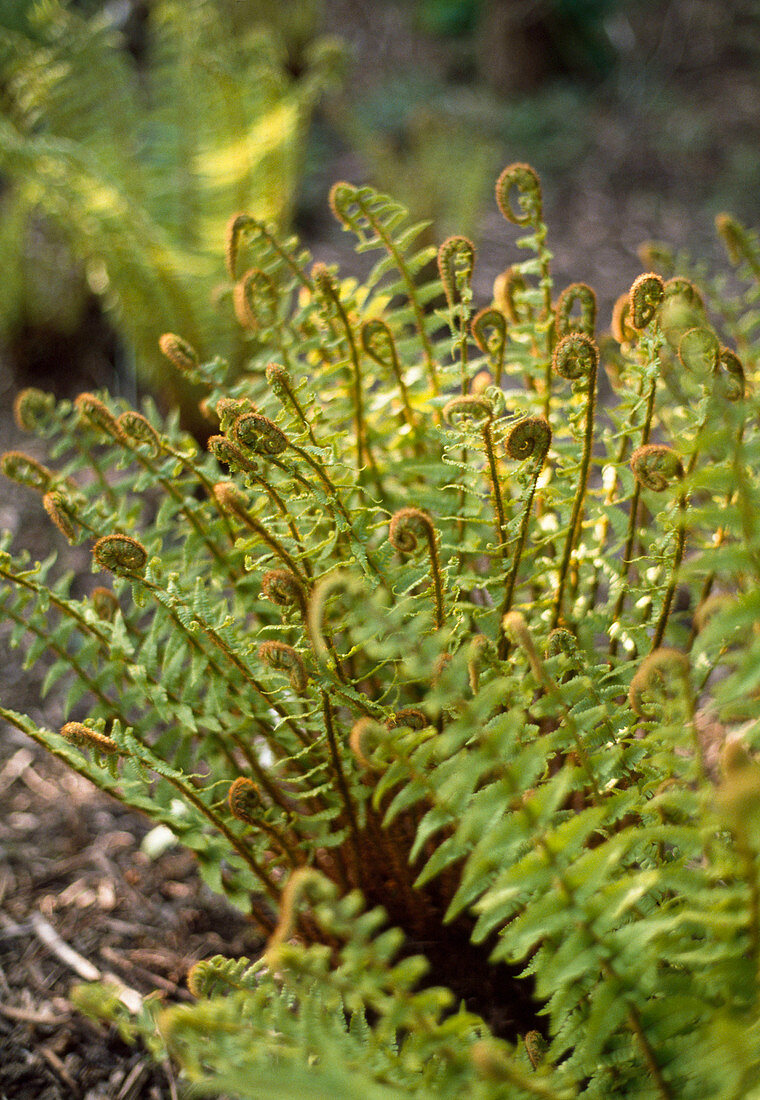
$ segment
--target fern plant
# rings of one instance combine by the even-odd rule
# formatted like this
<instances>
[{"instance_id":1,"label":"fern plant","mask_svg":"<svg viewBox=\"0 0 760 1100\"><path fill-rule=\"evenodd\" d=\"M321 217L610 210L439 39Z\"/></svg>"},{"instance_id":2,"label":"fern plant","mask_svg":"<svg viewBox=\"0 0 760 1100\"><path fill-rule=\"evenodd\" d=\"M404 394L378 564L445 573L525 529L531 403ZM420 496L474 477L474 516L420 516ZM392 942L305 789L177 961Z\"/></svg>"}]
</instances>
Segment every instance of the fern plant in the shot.
<instances>
[{"instance_id":1,"label":"fern plant","mask_svg":"<svg viewBox=\"0 0 760 1100\"><path fill-rule=\"evenodd\" d=\"M198 353L182 334L164 333L159 344L171 365L204 390L203 410L217 425L205 451L148 403L139 412L103 394L82 394L73 404L30 389L16 399L17 422L49 444L49 465L21 451L2 456L4 474L34 490L63 538L90 546L98 584L81 600L50 558L33 565L5 541L0 564L3 610L30 662L49 657L45 688L63 695L66 724L56 733L5 707L1 716L128 805L167 825L195 854L207 882L249 913L268 941L259 961L209 958L188 976L195 1004L165 1009L156 1026L198 1093L326 1097L759 1097L760 823L759 709L760 434L756 393L759 247L753 235L724 219L741 288L732 299L723 285L712 313L689 278L643 273L617 302L610 335L598 336L594 292L583 283L555 290L538 178L528 165L511 165L499 176L495 197L525 256L497 278L493 302L477 310L470 289L476 257L468 239L452 236L437 249L438 277L425 282L435 250L415 246L422 231L390 197L339 182L330 193L335 217L377 261L363 283L322 265L245 213L230 221L226 255L231 296L249 353L244 376ZM600 367L608 373L614 398L601 410L597 398Z\"/></svg>"},{"instance_id":2,"label":"fern plant","mask_svg":"<svg viewBox=\"0 0 760 1100\"><path fill-rule=\"evenodd\" d=\"M303 73L298 81L289 77L274 29L249 18L230 36L231 6L226 0L162 0L150 6L145 57L139 67L126 51L107 12L83 16L64 0L52 0L30 8L28 34L19 29L10 13L0 20L0 170L9 186L2 198L0 241L7 281L0 318L4 333L25 321L48 322L71 302L71 271L63 281L39 244L42 225L75 256L138 364L142 378L156 385L161 378L155 328L179 327L199 346L238 362L242 344L222 321L216 259L229 211L239 206L284 229L291 222L305 134L316 101L335 75L340 50L333 39L314 37L305 53Z\"/></svg>"}]
</instances>

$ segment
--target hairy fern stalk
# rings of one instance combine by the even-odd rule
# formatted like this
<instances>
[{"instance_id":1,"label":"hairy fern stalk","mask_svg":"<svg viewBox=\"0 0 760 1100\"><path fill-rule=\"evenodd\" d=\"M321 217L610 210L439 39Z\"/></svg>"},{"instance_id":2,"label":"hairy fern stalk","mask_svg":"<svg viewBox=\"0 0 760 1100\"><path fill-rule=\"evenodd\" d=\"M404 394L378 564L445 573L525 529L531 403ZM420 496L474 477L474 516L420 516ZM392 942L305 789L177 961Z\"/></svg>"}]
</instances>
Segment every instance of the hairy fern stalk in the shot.
<instances>
[{"instance_id":1,"label":"hairy fern stalk","mask_svg":"<svg viewBox=\"0 0 760 1100\"><path fill-rule=\"evenodd\" d=\"M414 247L421 230L397 203L369 188L336 183L330 201L337 219L377 261L364 283L340 275L246 214L230 221L226 258L235 315L249 343L243 377L169 332L159 341L169 364L203 388L210 435L206 450L146 404L141 412L91 393L71 404L28 389L16 399L18 424L49 443L50 465L19 451L2 456L4 474L36 491L63 539L90 545L97 582L84 600L70 596L71 577L2 549L2 610L31 661L50 658L45 686L65 695L66 725L54 733L5 708L1 716L128 805L167 825L196 854L205 879L250 914L267 938L260 960L206 959L189 974L196 1003L163 1011L159 1035L197 1090L241 1096L442 1097L760 1097L758 982L760 927L759 597L760 411L755 390L760 262L757 239L726 216L718 224L736 269L733 296L718 282L710 301L660 253L616 305L611 334L598 335L594 293L582 283L555 290L537 175L519 163L503 171L495 195L525 257L497 278L493 302L476 312L470 287L476 258L470 241L453 236L436 251ZM613 396L596 400L605 374Z\"/></svg>"}]
</instances>

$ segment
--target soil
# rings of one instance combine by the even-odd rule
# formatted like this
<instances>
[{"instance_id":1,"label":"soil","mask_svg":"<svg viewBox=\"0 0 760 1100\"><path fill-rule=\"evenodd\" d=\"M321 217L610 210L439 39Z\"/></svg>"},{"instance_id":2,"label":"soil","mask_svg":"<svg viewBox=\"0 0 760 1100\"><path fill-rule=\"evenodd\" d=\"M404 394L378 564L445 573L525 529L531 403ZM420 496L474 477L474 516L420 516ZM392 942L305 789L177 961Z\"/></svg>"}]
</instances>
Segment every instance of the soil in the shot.
<instances>
[{"instance_id":1,"label":"soil","mask_svg":"<svg viewBox=\"0 0 760 1100\"><path fill-rule=\"evenodd\" d=\"M144 996L157 989L168 1002L189 999L183 981L191 963L214 953L255 955L258 941L246 918L202 886L190 855L175 847L153 860L140 847L151 826L90 787L11 728L0 728L0 1063L0 1100L163 1100L181 1095L181 1085L171 1065L156 1065L141 1046L128 1046L113 1028L81 1017L68 997L84 963ZM537 157L546 185L546 219L551 227L558 283L586 279L601 292L603 324L615 297L642 269L635 248L644 238L663 238L715 257L711 217L725 202L747 220L759 221L756 140L760 129L760 97L757 93L757 19L740 44L728 34L734 18L752 12L751 2L719 5L703 0L658 3L618 6L625 16L615 31L622 46L619 76L587 96L581 155L560 173ZM327 6L333 29L350 38L356 51L357 93L404 67L427 65L442 81L450 77L452 51L413 28L406 13L413 5L335 0ZM17 652L6 648L10 630L0 622L0 699L51 727L58 719L56 699L40 702L41 668L24 671ZM35 497L5 483L0 502L0 527L12 529L34 557L48 554L52 533ZM493 278L508 262L509 230L495 209L482 213L478 229L479 259L476 296L486 301ZM35 449L13 426L8 410L16 385L38 381L39 347L34 348L35 379L0 359L0 434L4 448ZM309 244L320 259L340 261L348 273L360 270L349 240L325 217L311 221ZM335 178L367 179L369 170L353 152L334 145L317 173L324 191ZM107 348L94 366L97 350L89 339L87 361L67 363L66 382L59 376L55 388L72 392L100 384ZM69 550L55 539L82 590L94 584L86 551ZM505 146L502 164L527 158L520 147ZM656 73L667 73L667 82L657 84Z\"/></svg>"}]
</instances>

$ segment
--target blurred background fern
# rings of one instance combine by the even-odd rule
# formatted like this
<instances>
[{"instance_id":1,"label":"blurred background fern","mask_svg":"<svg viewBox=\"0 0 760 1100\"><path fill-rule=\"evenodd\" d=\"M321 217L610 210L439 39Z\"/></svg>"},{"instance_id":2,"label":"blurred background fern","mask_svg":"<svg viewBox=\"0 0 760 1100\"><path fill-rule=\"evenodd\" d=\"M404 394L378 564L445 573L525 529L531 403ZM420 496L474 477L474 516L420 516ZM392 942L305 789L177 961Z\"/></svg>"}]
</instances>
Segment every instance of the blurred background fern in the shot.
<instances>
[{"instance_id":1,"label":"blurred background fern","mask_svg":"<svg viewBox=\"0 0 760 1100\"><path fill-rule=\"evenodd\" d=\"M283 229L291 221L306 132L316 101L337 75L341 56L335 40L315 36L316 5L237 4L230 0L155 0L137 21L138 6L109 4L87 12L61 0L6 6L0 15L0 244L6 287L0 307L0 337L12 342L26 331L73 333L98 301L119 336L115 358L128 393L138 364L142 379L171 399L170 382L158 374L157 332L177 326L201 348L239 363L243 347L229 338L230 327L214 292L220 278L219 247L228 217L240 208ZM118 25L126 10L133 20Z\"/></svg>"}]
</instances>

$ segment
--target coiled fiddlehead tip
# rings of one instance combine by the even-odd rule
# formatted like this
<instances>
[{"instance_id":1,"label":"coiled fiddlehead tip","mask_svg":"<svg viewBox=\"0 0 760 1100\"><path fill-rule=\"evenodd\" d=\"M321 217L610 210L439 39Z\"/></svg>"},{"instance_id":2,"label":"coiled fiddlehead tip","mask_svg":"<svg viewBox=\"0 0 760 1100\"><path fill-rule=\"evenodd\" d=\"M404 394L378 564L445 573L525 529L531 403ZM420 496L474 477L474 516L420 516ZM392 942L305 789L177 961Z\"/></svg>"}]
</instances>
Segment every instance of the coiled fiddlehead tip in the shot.
<instances>
[{"instance_id":1,"label":"coiled fiddlehead tip","mask_svg":"<svg viewBox=\"0 0 760 1100\"><path fill-rule=\"evenodd\" d=\"M221 435L213 435L208 439L207 446L210 453L222 464L250 473L255 471L256 467L243 452L243 451L225 436Z\"/></svg>"},{"instance_id":2,"label":"coiled fiddlehead tip","mask_svg":"<svg viewBox=\"0 0 760 1100\"><path fill-rule=\"evenodd\" d=\"M237 443L241 446L262 456L276 456L285 451L288 446L288 439L281 430L271 419L257 412L251 412L239 416L232 425L232 432Z\"/></svg>"},{"instance_id":3,"label":"coiled fiddlehead tip","mask_svg":"<svg viewBox=\"0 0 760 1100\"><path fill-rule=\"evenodd\" d=\"M120 576L130 577L142 575L146 568L148 557L145 547L137 540L129 536L118 534L113 534L99 538L91 549L96 562L101 568Z\"/></svg>"},{"instance_id":4,"label":"coiled fiddlehead tip","mask_svg":"<svg viewBox=\"0 0 760 1100\"><path fill-rule=\"evenodd\" d=\"M155 457L161 452L161 442L158 434L146 417L135 411L129 410L121 414L117 419L117 426L122 436L134 444L146 447L151 457Z\"/></svg>"},{"instance_id":5,"label":"coiled fiddlehead tip","mask_svg":"<svg viewBox=\"0 0 760 1100\"><path fill-rule=\"evenodd\" d=\"M462 423L482 423L492 419L494 412L493 405L489 398L483 395L470 395L457 396L448 401L442 411L443 420L450 426L456 426Z\"/></svg>"},{"instance_id":6,"label":"coiled fiddlehead tip","mask_svg":"<svg viewBox=\"0 0 760 1100\"><path fill-rule=\"evenodd\" d=\"M555 306L555 328L558 340L573 332L582 333L593 339L596 325L597 307L596 295L593 289L585 283L574 283L564 289L560 295ZM577 305L579 309L578 316L573 316L573 311Z\"/></svg>"},{"instance_id":7,"label":"coiled fiddlehead tip","mask_svg":"<svg viewBox=\"0 0 760 1100\"><path fill-rule=\"evenodd\" d=\"M542 197L539 177L531 166L523 163L514 163L503 170L498 178L495 191L497 204L505 219L520 226L538 227L542 219ZM511 192L513 188L517 190L521 213L516 213L511 200Z\"/></svg>"},{"instance_id":8,"label":"coiled fiddlehead tip","mask_svg":"<svg viewBox=\"0 0 760 1100\"><path fill-rule=\"evenodd\" d=\"M119 609L119 602L114 592L109 588L102 586L97 586L93 590L90 596L95 612L99 619L106 621L112 621Z\"/></svg>"},{"instance_id":9,"label":"coiled fiddlehead tip","mask_svg":"<svg viewBox=\"0 0 760 1100\"><path fill-rule=\"evenodd\" d=\"M254 333L271 326L277 321L278 294L274 282L267 273L256 268L247 271L235 285L233 293L233 306L236 318L241 326Z\"/></svg>"},{"instance_id":10,"label":"coiled fiddlehead tip","mask_svg":"<svg viewBox=\"0 0 760 1100\"><path fill-rule=\"evenodd\" d=\"M417 731L424 729L430 725L430 721L423 711L418 708L412 707L405 707L395 712L386 722L386 728L389 730L400 728L408 728Z\"/></svg>"},{"instance_id":11,"label":"coiled fiddlehead tip","mask_svg":"<svg viewBox=\"0 0 760 1100\"><path fill-rule=\"evenodd\" d=\"M199 358L194 348L186 341L176 334L166 333L159 338L159 348L166 358L182 373L193 373L199 365Z\"/></svg>"},{"instance_id":12,"label":"coiled fiddlehead tip","mask_svg":"<svg viewBox=\"0 0 760 1100\"><path fill-rule=\"evenodd\" d=\"M290 645L276 641L266 641L259 646L258 657L274 670L284 672L288 675L291 686L297 693L302 694L306 689L308 678L303 661L299 653Z\"/></svg>"},{"instance_id":13,"label":"coiled fiddlehead tip","mask_svg":"<svg viewBox=\"0 0 760 1100\"><path fill-rule=\"evenodd\" d=\"M451 236L442 242L438 249L437 262L439 274L449 308L453 308L457 300L461 300L463 287L470 284L475 266L475 247L468 238L461 236Z\"/></svg>"},{"instance_id":14,"label":"coiled fiddlehead tip","mask_svg":"<svg viewBox=\"0 0 760 1100\"><path fill-rule=\"evenodd\" d=\"M18 483L41 493L49 491L54 482L54 474L50 469L32 457L20 451L6 451L0 457L0 468L5 476Z\"/></svg>"},{"instance_id":15,"label":"coiled fiddlehead tip","mask_svg":"<svg viewBox=\"0 0 760 1100\"><path fill-rule=\"evenodd\" d=\"M493 288L493 295L495 304L511 323L518 324L532 315L532 308L526 303L518 303L518 295L526 293L527 287L524 276L517 265L509 268L496 277Z\"/></svg>"},{"instance_id":16,"label":"coiled fiddlehead tip","mask_svg":"<svg viewBox=\"0 0 760 1100\"><path fill-rule=\"evenodd\" d=\"M90 393L82 393L77 396L74 403L82 419L86 421L91 427L98 429L118 440L123 439L116 418L109 410L101 399Z\"/></svg>"},{"instance_id":17,"label":"coiled fiddlehead tip","mask_svg":"<svg viewBox=\"0 0 760 1100\"><path fill-rule=\"evenodd\" d=\"M53 523L71 545L75 545L77 540L77 530L74 520L74 513L72 504L65 494L60 489L52 489L43 495L42 502L44 508Z\"/></svg>"},{"instance_id":18,"label":"coiled fiddlehead tip","mask_svg":"<svg viewBox=\"0 0 760 1100\"><path fill-rule=\"evenodd\" d=\"M270 569L263 574L261 582L262 595L280 607L297 607L301 613L305 614L307 602L307 594L300 580L291 572L285 569Z\"/></svg>"},{"instance_id":19,"label":"coiled fiddlehead tip","mask_svg":"<svg viewBox=\"0 0 760 1100\"><path fill-rule=\"evenodd\" d=\"M720 352L720 346L717 337L710 329L698 325L685 331L678 342L677 353L680 361L685 368L699 375L705 375L716 371Z\"/></svg>"},{"instance_id":20,"label":"coiled fiddlehead tip","mask_svg":"<svg viewBox=\"0 0 760 1100\"><path fill-rule=\"evenodd\" d=\"M682 700L690 704L692 697L689 659L684 653L668 647L661 647L652 651L641 663L631 682L629 692L629 703L633 711L642 718L649 719L656 717L657 709L678 700Z\"/></svg>"},{"instance_id":21,"label":"coiled fiddlehead tip","mask_svg":"<svg viewBox=\"0 0 760 1100\"><path fill-rule=\"evenodd\" d=\"M507 335L507 323L505 315L500 309L491 306L481 309L473 318L471 324L471 331L476 344L482 353L498 356L503 352Z\"/></svg>"},{"instance_id":22,"label":"coiled fiddlehead tip","mask_svg":"<svg viewBox=\"0 0 760 1100\"><path fill-rule=\"evenodd\" d=\"M276 952L295 932L298 919L298 911L302 903L306 901L313 905L333 901L336 895L336 887L326 876L312 867L299 867L291 873L283 890L280 902L280 914L277 926L266 945L264 956L272 969L276 967Z\"/></svg>"},{"instance_id":23,"label":"coiled fiddlehead tip","mask_svg":"<svg viewBox=\"0 0 760 1100\"><path fill-rule=\"evenodd\" d=\"M276 392L285 388L290 388L292 385L292 378L288 370L280 364L273 362L269 362L266 367L265 372L266 379L268 383Z\"/></svg>"},{"instance_id":24,"label":"coiled fiddlehead tip","mask_svg":"<svg viewBox=\"0 0 760 1100\"><path fill-rule=\"evenodd\" d=\"M256 826L264 809L259 788L254 781L246 777L239 777L233 781L228 792L228 804L231 814L237 819L251 826Z\"/></svg>"},{"instance_id":25,"label":"coiled fiddlehead tip","mask_svg":"<svg viewBox=\"0 0 760 1100\"><path fill-rule=\"evenodd\" d=\"M663 444L647 444L636 449L630 458L630 466L637 481L644 487L656 492L663 492L675 481L684 477L684 471L681 459L671 447Z\"/></svg>"},{"instance_id":26,"label":"coiled fiddlehead tip","mask_svg":"<svg viewBox=\"0 0 760 1100\"><path fill-rule=\"evenodd\" d=\"M241 237L247 230L259 228L259 223L247 213L237 213L231 217L227 224L225 238L225 262L228 273L233 280L236 276L237 259Z\"/></svg>"},{"instance_id":27,"label":"coiled fiddlehead tip","mask_svg":"<svg viewBox=\"0 0 760 1100\"><path fill-rule=\"evenodd\" d=\"M418 547L420 537L424 537L430 545L434 545L436 538L436 530L432 519L428 513L415 507L406 507L397 511L391 519L389 527L389 540L392 546L402 554L412 554Z\"/></svg>"},{"instance_id":28,"label":"coiled fiddlehead tip","mask_svg":"<svg viewBox=\"0 0 760 1100\"><path fill-rule=\"evenodd\" d=\"M112 738L79 722L72 721L65 724L60 731L61 735L69 742L81 748L88 748L104 755L117 755L122 751Z\"/></svg>"},{"instance_id":29,"label":"coiled fiddlehead tip","mask_svg":"<svg viewBox=\"0 0 760 1100\"><path fill-rule=\"evenodd\" d=\"M550 447L552 438L551 426L543 416L530 416L524 418L515 424L508 433L506 441L506 450L511 459L521 462L535 456L543 466Z\"/></svg>"},{"instance_id":30,"label":"coiled fiddlehead tip","mask_svg":"<svg viewBox=\"0 0 760 1100\"><path fill-rule=\"evenodd\" d=\"M624 293L618 297L613 306L611 325L612 336L619 345L630 344L637 339L638 333L630 322L631 303L629 293Z\"/></svg>"},{"instance_id":31,"label":"coiled fiddlehead tip","mask_svg":"<svg viewBox=\"0 0 760 1100\"><path fill-rule=\"evenodd\" d=\"M549 658L561 655L563 654L573 658L577 657L578 653L578 643L574 634L566 628L559 627L552 630L548 636L544 651L545 658Z\"/></svg>"},{"instance_id":32,"label":"coiled fiddlehead tip","mask_svg":"<svg viewBox=\"0 0 760 1100\"><path fill-rule=\"evenodd\" d=\"M583 332L570 332L556 344L553 355L553 369L557 374L566 379L574 381L583 378L591 378L595 376L599 358L598 348L593 340Z\"/></svg>"},{"instance_id":33,"label":"coiled fiddlehead tip","mask_svg":"<svg viewBox=\"0 0 760 1100\"><path fill-rule=\"evenodd\" d=\"M13 416L16 424L22 431L33 432L43 427L55 407L56 402L53 394L47 393L35 387L28 387L23 389L16 395L13 405Z\"/></svg>"},{"instance_id":34,"label":"coiled fiddlehead tip","mask_svg":"<svg viewBox=\"0 0 760 1100\"><path fill-rule=\"evenodd\" d=\"M355 229L355 218L349 212L349 208L354 201L357 191L355 186L345 181L336 181L330 189L328 196L328 203L331 211L336 219L347 229Z\"/></svg>"},{"instance_id":35,"label":"coiled fiddlehead tip","mask_svg":"<svg viewBox=\"0 0 760 1100\"><path fill-rule=\"evenodd\" d=\"M364 716L354 723L349 736L349 745L357 761L362 768L370 770L382 770L383 764L377 757L377 749L387 745L389 728L371 717Z\"/></svg>"},{"instance_id":36,"label":"coiled fiddlehead tip","mask_svg":"<svg viewBox=\"0 0 760 1100\"><path fill-rule=\"evenodd\" d=\"M726 400L733 402L741 400L745 395L745 375L743 366L737 355L730 348L722 347L719 352L715 368L714 379L714 393Z\"/></svg>"},{"instance_id":37,"label":"coiled fiddlehead tip","mask_svg":"<svg viewBox=\"0 0 760 1100\"><path fill-rule=\"evenodd\" d=\"M629 294L630 304L629 319L634 328L640 330L646 327L655 317L664 296L664 284L662 278L656 273L650 272L639 275L630 288Z\"/></svg>"}]
</instances>

